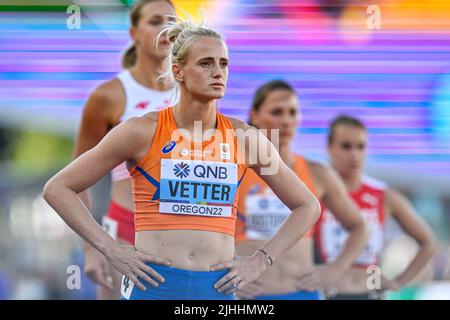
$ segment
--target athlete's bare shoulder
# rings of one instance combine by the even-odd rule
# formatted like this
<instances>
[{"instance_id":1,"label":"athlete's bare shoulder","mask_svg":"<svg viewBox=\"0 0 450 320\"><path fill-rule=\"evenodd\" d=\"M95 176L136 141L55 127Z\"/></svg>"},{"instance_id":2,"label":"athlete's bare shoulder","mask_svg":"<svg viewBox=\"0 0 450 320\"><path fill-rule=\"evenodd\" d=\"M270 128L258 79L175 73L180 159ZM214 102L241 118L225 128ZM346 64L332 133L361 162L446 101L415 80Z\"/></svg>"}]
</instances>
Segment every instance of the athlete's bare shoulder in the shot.
<instances>
[{"instance_id":1,"label":"athlete's bare shoulder","mask_svg":"<svg viewBox=\"0 0 450 320\"><path fill-rule=\"evenodd\" d=\"M125 100L125 93L122 85L119 79L115 78L108 81L104 82L99 85L92 91L91 95L94 96L107 100L110 102L116 101L117 99L121 100L119 99Z\"/></svg>"},{"instance_id":2,"label":"athlete's bare shoulder","mask_svg":"<svg viewBox=\"0 0 450 320\"><path fill-rule=\"evenodd\" d=\"M257 130L255 127L251 126L245 122L241 120L232 117L228 117L228 118L232 124L235 130L240 129L245 131L250 130Z\"/></svg>"},{"instance_id":3,"label":"athlete's bare shoulder","mask_svg":"<svg viewBox=\"0 0 450 320\"><path fill-rule=\"evenodd\" d=\"M339 179L337 174L333 168L329 165L320 161L310 160L312 159L306 159L307 164L313 178L314 183L319 192L322 193L322 190L326 192L329 188L338 179Z\"/></svg>"},{"instance_id":4,"label":"athlete's bare shoulder","mask_svg":"<svg viewBox=\"0 0 450 320\"><path fill-rule=\"evenodd\" d=\"M124 122L124 124L126 123L129 128L132 128L134 134L138 137L144 137L148 138L149 136L153 137L154 132L156 129L158 121L158 111L152 111L154 112L149 112L142 116L132 117Z\"/></svg>"},{"instance_id":5,"label":"athlete's bare shoulder","mask_svg":"<svg viewBox=\"0 0 450 320\"><path fill-rule=\"evenodd\" d=\"M319 177L325 176L330 173L333 169L328 165L322 162L314 160L307 158L305 158L306 162L307 162L308 166L313 174Z\"/></svg>"},{"instance_id":6,"label":"athlete's bare shoulder","mask_svg":"<svg viewBox=\"0 0 450 320\"><path fill-rule=\"evenodd\" d=\"M410 206L410 202L408 198L397 190L391 187L387 187L384 191L385 201L384 200L385 208L384 207L385 211L386 214L390 214L395 213L395 212L394 208L398 207L400 203L400 205L405 205Z\"/></svg>"},{"instance_id":7,"label":"athlete's bare shoulder","mask_svg":"<svg viewBox=\"0 0 450 320\"><path fill-rule=\"evenodd\" d=\"M125 108L126 99L125 92L119 79L115 78L115 79L110 80L103 83L98 86L92 91L85 109L90 109L93 111L98 112L107 113L112 122L118 122Z\"/></svg>"},{"instance_id":8,"label":"athlete's bare shoulder","mask_svg":"<svg viewBox=\"0 0 450 320\"><path fill-rule=\"evenodd\" d=\"M120 143L128 144L131 150L133 150L133 159L141 159L148 151L153 140L158 121L158 112L150 112L142 116L136 117L132 117L115 127L112 131L118 131L119 139Z\"/></svg>"},{"instance_id":9,"label":"athlete's bare shoulder","mask_svg":"<svg viewBox=\"0 0 450 320\"><path fill-rule=\"evenodd\" d=\"M151 132L154 132L156 128L158 123L159 111L151 111L139 117L136 117L136 118L141 120L142 129L145 130L146 128L148 132L149 129Z\"/></svg>"},{"instance_id":10,"label":"athlete's bare shoulder","mask_svg":"<svg viewBox=\"0 0 450 320\"><path fill-rule=\"evenodd\" d=\"M146 118L153 123L157 123L158 119L159 111L152 111L150 112L149 112L143 115L142 117Z\"/></svg>"}]
</instances>

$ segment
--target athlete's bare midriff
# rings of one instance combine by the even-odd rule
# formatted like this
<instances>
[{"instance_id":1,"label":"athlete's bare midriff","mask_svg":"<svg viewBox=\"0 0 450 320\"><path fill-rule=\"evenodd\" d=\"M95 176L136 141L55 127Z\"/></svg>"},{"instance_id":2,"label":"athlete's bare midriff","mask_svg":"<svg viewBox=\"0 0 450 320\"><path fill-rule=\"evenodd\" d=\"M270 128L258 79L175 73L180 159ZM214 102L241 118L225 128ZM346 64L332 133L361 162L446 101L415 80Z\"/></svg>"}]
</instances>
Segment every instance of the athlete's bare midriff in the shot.
<instances>
[{"instance_id":1,"label":"athlete's bare midriff","mask_svg":"<svg viewBox=\"0 0 450 320\"><path fill-rule=\"evenodd\" d=\"M134 204L133 200L131 183L131 179L126 179L119 181L113 181L111 188L111 200L120 206L133 212L134 210Z\"/></svg>"},{"instance_id":2,"label":"athlete's bare midriff","mask_svg":"<svg viewBox=\"0 0 450 320\"><path fill-rule=\"evenodd\" d=\"M197 271L209 271L212 265L233 259L234 251L234 239L229 235L222 233L209 231L187 230L159 230L157 231L144 231L136 233L135 246L139 251L168 259L172 261L172 266L176 268ZM133 212L134 206L131 190L131 179L112 182L112 189L111 198L116 204Z\"/></svg>"},{"instance_id":3,"label":"athlete's bare midriff","mask_svg":"<svg viewBox=\"0 0 450 320\"><path fill-rule=\"evenodd\" d=\"M212 265L234 259L234 238L228 234L210 231L188 230L155 230L153 231L141 231L136 233L136 249L144 253L151 254L172 261L172 267L180 269L196 271L209 271Z\"/></svg>"},{"instance_id":4,"label":"athlete's bare midriff","mask_svg":"<svg viewBox=\"0 0 450 320\"><path fill-rule=\"evenodd\" d=\"M313 265L312 239L308 238L300 240L300 241L277 259L273 266L270 266L261 276L257 281L262 284L264 293L269 295L278 294L284 294L297 292L298 288L295 281L303 270ZM251 255L266 241L247 240L236 246L236 255Z\"/></svg>"}]
</instances>

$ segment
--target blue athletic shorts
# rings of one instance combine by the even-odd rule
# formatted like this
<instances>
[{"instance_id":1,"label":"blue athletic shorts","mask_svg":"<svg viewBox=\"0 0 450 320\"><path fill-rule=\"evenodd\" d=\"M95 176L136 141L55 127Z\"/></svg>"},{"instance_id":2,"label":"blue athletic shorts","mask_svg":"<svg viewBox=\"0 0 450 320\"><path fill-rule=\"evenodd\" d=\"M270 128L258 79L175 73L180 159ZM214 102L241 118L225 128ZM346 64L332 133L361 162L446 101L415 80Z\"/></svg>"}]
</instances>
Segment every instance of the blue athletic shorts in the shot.
<instances>
[{"instance_id":1,"label":"blue athletic shorts","mask_svg":"<svg viewBox=\"0 0 450 320\"><path fill-rule=\"evenodd\" d=\"M138 279L146 286L147 290L143 291L136 286L129 278L123 276L121 287L121 300L234 300L234 294L226 294L218 292L213 286L220 279L230 271L228 269L217 271L193 271L180 269L148 263L146 264L164 277L165 282L160 284L156 288L141 279Z\"/></svg>"},{"instance_id":2,"label":"blue athletic shorts","mask_svg":"<svg viewBox=\"0 0 450 320\"><path fill-rule=\"evenodd\" d=\"M273 295L264 295L256 297L255 300L324 300L324 296L323 296L322 292L317 290L318 291L302 291L285 294Z\"/></svg>"}]
</instances>

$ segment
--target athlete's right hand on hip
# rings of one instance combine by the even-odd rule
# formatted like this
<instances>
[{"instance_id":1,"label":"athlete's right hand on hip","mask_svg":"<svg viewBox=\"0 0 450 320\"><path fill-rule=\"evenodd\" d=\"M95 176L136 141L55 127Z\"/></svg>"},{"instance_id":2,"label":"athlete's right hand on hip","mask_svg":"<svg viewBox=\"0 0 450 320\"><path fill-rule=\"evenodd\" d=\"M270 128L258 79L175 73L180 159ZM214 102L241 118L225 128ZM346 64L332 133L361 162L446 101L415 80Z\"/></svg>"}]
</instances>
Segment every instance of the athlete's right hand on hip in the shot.
<instances>
[{"instance_id":1,"label":"athlete's right hand on hip","mask_svg":"<svg viewBox=\"0 0 450 320\"><path fill-rule=\"evenodd\" d=\"M166 266L170 266L172 261L155 256L142 253L137 251L135 247L117 244L108 252L107 257L108 260L112 266L125 276L129 278L138 288L145 291L146 289L145 285L138 279L138 277L154 287L158 287L160 283L165 282L165 279L152 268L144 263L148 262Z\"/></svg>"},{"instance_id":2,"label":"athlete's right hand on hip","mask_svg":"<svg viewBox=\"0 0 450 320\"><path fill-rule=\"evenodd\" d=\"M233 260L221 263L211 266L211 271L216 271L226 269L231 269L228 273L218 281L215 283L214 288L218 290L218 292L224 292L225 294L229 294L241 289L249 283L255 281L268 266L268 263L265 256L258 251L251 256L235 256Z\"/></svg>"}]
</instances>

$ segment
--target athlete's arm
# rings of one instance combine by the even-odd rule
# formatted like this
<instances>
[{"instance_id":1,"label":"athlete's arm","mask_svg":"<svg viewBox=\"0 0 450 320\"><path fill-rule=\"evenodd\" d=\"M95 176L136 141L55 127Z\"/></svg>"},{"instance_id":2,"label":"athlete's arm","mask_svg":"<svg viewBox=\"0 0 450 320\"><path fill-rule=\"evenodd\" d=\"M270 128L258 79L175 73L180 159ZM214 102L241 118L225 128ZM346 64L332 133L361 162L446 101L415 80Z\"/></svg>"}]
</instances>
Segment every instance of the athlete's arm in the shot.
<instances>
[{"instance_id":1,"label":"athlete's arm","mask_svg":"<svg viewBox=\"0 0 450 320\"><path fill-rule=\"evenodd\" d=\"M263 246L250 257L238 257L231 261L216 265L212 270L217 270L230 267L231 271L216 283L216 287L222 288L218 291L233 292L242 288L248 283L257 279L264 270L279 256L300 240L303 235L312 227L319 217L320 213L320 205L318 201L297 176L282 160L272 143L257 129L239 121L235 126L240 146L245 153L245 160L268 185L285 205L290 208L292 212L273 237L263 244ZM254 136L250 139L250 143L246 143L242 136ZM233 289L225 291L233 287Z\"/></svg>"},{"instance_id":2,"label":"athlete's arm","mask_svg":"<svg viewBox=\"0 0 450 320\"><path fill-rule=\"evenodd\" d=\"M258 131L260 144L258 148L258 156L256 164L252 167L255 171L268 185L273 190L276 195L292 212L281 226L276 234L260 248L264 250L275 260L279 256L300 240L305 233L313 226L319 217L320 213L320 205L317 199L298 177L283 161L275 148L265 136ZM264 161L265 155L270 154L271 160L269 167Z\"/></svg>"},{"instance_id":3,"label":"athlete's arm","mask_svg":"<svg viewBox=\"0 0 450 320\"><path fill-rule=\"evenodd\" d=\"M97 145L113 126L119 122L120 115L123 111L123 107L125 103L125 97L119 81L117 79L101 85L93 91L83 109L82 117L79 130L76 138L73 157L76 158L85 152ZM85 191L80 194L86 206L90 209L90 200L88 192Z\"/></svg>"},{"instance_id":4,"label":"athlete's arm","mask_svg":"<svg viewBox=\"0 0 450 320\"><path fill-rule=\"evenodd\" d=\"M347 231L349 235L341 253L334 262L327 264L315 267L305 271L299 278L299 284L300 288L308 290L314 290L320 287L329 286L335 281L339 279L343 272L349 268L364 248L368 240L369 232L358 208L349 195L343 182L332 168L319 163L311 163L310 166L315 177L315 181L320 184L324 192L322 199L323 203L325 204Z\"/></svg>"},{"instance_id":5,"label":"athlete's arm","mask_svg":"<svg viewBox=\"0 0 450 320\"><path fill-rule=\"evenodd\" d=\"M390 289L400 288L413 279L426 265L431 258L437 251L437 243L431 230L425 222L416 214L414 209L408 199L398 192L392 189L388 189L385 194L385 199L388 213L395 219L406 233L416 240L420 247L419 250L414 258L403 272L393 280L394 283L387 286Z\"/></svg>"},{"instance_id":6,"label":"athlete's arm","mask_svg":"<svg viewBox=\"0 0 450 320\"><path fill-rule=\"evenodd\" d=\"M154 270L145 265L146 260L167 265L171 262L152 256L143 254L135 251L134 247L127 247L120 245L110 237L96 222L77 194L90 187L113 168L123 162L128 160L136 162L144 156L149 147L149 141L152 141L156 122L148 117L131 119L113 129L99 144L73 161L48 181L44 188L44 198L76 233L91 245L105 255L111 264L120 272L131 279L140 289L145 290L145 288L137 278L138 276L156 287L157 283L149 275L160 282L164 280Z\"/></svg>"},{"instance_id":7,"label":"athlete's arm","mask_svg":"<svg viewBox=\"0 0 450 320\"><path fill-rule=\"evenodd\" d=\"M94 90L89 97L83 110L81 122L75 143L73 158L75 158L97 145L113 126L117 124L122 113L125 102L125 96L119 80L115 79L101 85ZM84 241L83 244L85 257L84 268L85 273L91 280L112 290L113 288L111 269L104 256ZM88 209L91 210L91 202L89 189L78 194Z\"/></svg>"}]
</instances>

